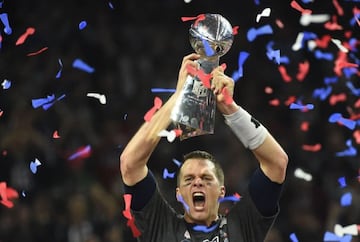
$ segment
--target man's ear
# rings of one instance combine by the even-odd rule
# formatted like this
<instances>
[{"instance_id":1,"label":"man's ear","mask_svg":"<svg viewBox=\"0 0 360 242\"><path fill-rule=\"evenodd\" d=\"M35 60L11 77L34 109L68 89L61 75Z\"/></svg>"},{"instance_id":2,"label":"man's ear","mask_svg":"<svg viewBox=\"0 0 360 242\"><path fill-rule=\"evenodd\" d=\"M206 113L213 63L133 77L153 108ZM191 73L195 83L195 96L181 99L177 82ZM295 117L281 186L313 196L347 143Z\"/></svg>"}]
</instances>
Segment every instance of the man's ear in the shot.
<instances>
[{"instance_id":1,"label":"man's ear","mask_svg":"<svg viewBox=\"0 0 360 242\"><path fill-rule=\"evenodd\" d=\"M179 201L178 197L179 197L180 194L181 196L180 191L180 190L177 186L176 191L176 200Z\"/></svg>"},{"instance_id":2,"label":"man's ear","mask_svg":"<svg viewBox=\"0 0 360 242\"><path fill-rule=\"evenodd\" d=\"M226 191L225 186L220 186L220 197L223 198L225 197Z\"/></svg>"}]
</instances>

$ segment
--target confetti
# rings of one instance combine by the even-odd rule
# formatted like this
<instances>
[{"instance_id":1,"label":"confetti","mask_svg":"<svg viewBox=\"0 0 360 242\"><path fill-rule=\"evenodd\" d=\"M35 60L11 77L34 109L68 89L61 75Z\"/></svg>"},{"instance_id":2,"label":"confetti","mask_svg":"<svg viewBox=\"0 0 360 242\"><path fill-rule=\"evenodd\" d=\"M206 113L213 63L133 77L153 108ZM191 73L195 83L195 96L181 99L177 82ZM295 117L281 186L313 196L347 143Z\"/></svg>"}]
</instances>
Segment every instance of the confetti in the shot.
<instances>
[{"instance_id":1,"label":"confetti","mask_svg":"<svg viewBox=\"0 0 360 242\"><path fill-rule=\"evenodd\" d=\"M59 139L60 137L57 130L56 129L53 133L52 137L55 139Z\"/></svg>"},{"instance_id":2,"label":"confetti","mask_svg":"<svg viewBox=\"0 0 360 242\"><path fill-rule=\"evenodd\" d=\"M0 203L7 207L7 208L11 208L15 205L14 204L12 200L17 198L19 197L18 192L14 189L10 187L7 187L7 186L6 182L0 182L0 199L1 197Z\"/></svg>"},{"instance_id":3,"label":"confetti","mask_svg":"<svg viewBox=\"0 0 360 242\"><path fill-rule=\"evenodd\" d=\"M296 168L294 172L294 176L300 179L302 179L309 182L310 181L312 180L312 175L308 173L307 173L300 168Z\"/></svg>"},{"instance_id":4,"label":"confetti","mask_svg":"<svg viewBox=\"0 0 360 242\"><path fill-rule=\"evenodd\" d=\"M331 123L338 123L345 126L350 129L352 130L354 129L356 125L356 121L349 119L343 118L341 113L334 113L329 117L328 121Z\"/></svg>"},{"instance_id":5,"label":"confetti","mask_svg":"<svg viewBox=\"0 0 360 242\"><path fill-rule=\"evenodd\" d=\"M292 79L287 72L287 71L285 67L286 66L280 65L278 68L279 71L281 75L283 80L285 81L283 82L291 82L292 80Z\"/></svg>"},{"instance_id":6,"label":"confetti","mask_svg":"<svg viewBox=\"0 0 360 242\"><path fill-rule=\"evenodd\" d=\"M45 98L32 99L32 105L35 109L41 106L42 106L44 110L48 110L56 101L58 101L62 100L65 96L65 94L62 95L56 99L54 94L50 95L49 95Z\"/></svg>"},{"instance_id":7,"label":"confetti","mask_svg":"<svg viewBox=\"0 0 360 242\"><path fill-rule=\"evenodd\" d=\"M295 103L291 103L290 105L290 109L298 109L302 111L305 111L314 109L314 105L313 104L309 104L303 105Z\"/></svg>"},{"instance_id":8,"label":"confetti","mask_svg":"<svg viewBox=\"0 0 360 242\"><path fill-rule=\"evenodd\" d=\"M4 90L5 88L5 90L10 88L11 86L11 81L10 81L6 79L1 83L1 84L3 88Z\"/></svg>"},{"instance_id":9,"label":"confetti","mask_svg":"<svg viewBox=\"0 0 360 242\"><path fill-rule=\"evenodd\" d=\"M87 97L93 97L97 99L98 99L101 104L106 104L106 96L104 94L94 93L87 93Z\"/></svg>"},{"instance_id":10,"label":"confetti","mask_svg":"<svg viewBox=\"0 0 360 242\"><path fill-rule=\"evenodd\" d=\"M344 150L345 151L337 152L336 155L338 157L351 156L355 156L357 155L357 151L355 147L352 146L352 142L351 139L349 139L346 142L347 147L348 145L348 149Z\"/></svg>"},{"instance_id":11,"label":"confetti","mask_svg":"<svg viewBox=\"0 0 360 242\"><path fill-rule=\"evenodd\" d=\"M313 23L323 23L329 20L330 19L330 15L326 14L312 14L314 15L308 14L303 14L300 19L300 24L303 26L307 26Z\"/></svg>"},{"instance_id":12,"label":"confetti","mask_svg":"<svg viewBox=\"0 0 360 242\"><path fill-rule=\"evenodd\" d=\"M206 56L210 57L214 55L215 53L215 52L211 47L209 43L206 39L202 38L202 41L204 48Z\"/></svg>"},{"instance_id":13,"label":"confetti","mask_svg":"<svg viewBox=\"0 0 360 242\"><path fill-rule=\"evenodd\" d=\"M167 138L168 142L172 142L174 141L176 137L178 137L182 134L182 130L180 129L174 129L170 131L164 130L163 130L158 133L158 136L162 137L166 137Z\"/></svg>"},{"instance_id":14,"label":"confetti","mask_svg":"<svg viewBox=\"0 0 360 242\"><path fill-rule=\"evenodd\" d=\"M179 167L180 167L182 163L176 159L174 158L172 159L173 163L174 163Z\"/></svg>"},{"instance_id":15,"label":"confetti","mask_svg":"<svg viewBox=\"0 0 360 242\"><path fill-rule=\"evenodd\" d=\"M290 4L292 8L296 9L297 10L302 13L302 16L306 15L310 15L312 12L311 10L302 8L295 0L293 0Z\"/></svg>"},{"instance_id":16,"label":"confetti","mask_svg":"<svg viewBox=\"0 0 360 242\"><path fill-rule=\"evenodd\" d=\"M34 34L35 33L35 29L32 27L30 27L26 29L25 33L21 35L18 39L15 44L16 46L19 45L23 44L29 36Z\"/></svg>"},{"instance_id":17,"label":"confetti","mask_svg":"<svg viewBox=\"0 0 360 242\"><path fill-rule=\"evenodd\" d=\"M56 79L60 78L61 76L62 71L63 67L63 64L60 58L59 57L58 62L60 66L60 70L59 70L56 75Z\"/></svg>"},{"instance_id":18,"label":"confetti","mask_svg":"<svg viewBox=\"0 0 360 242\"><path fill-rule=\"evenodd\" d=\"M218 226L218 224L215 224L215 225L208 227L204 225L195 225L193 228L193 230L198 231L205 232L203 233L208 233L215 230Z\"/></svg>"},{"instance_id":19,"label":"confetti","mask_svg":"<svg viewBox=\"0 0 360 242\"><path fill-rule=\"evenodd\" d=\"M256 16L256 22L258 23L262 17L269 17L271 13L271 9L269 8L265 8L261 13Z\"/></svg>"},{"instance_id":20,"label":"confetti","mask_svg":"<svg viewBox=\"0 0 360 242\"><path fill-rule=\"evenodd\" d=\"M230 196L226 196L222 198L220 198L218 199L219 203L221 203L227 201L236 202L240 201L241 197L238 193L233 194L235 195Z\"/></svg>"},{"instance_id":21,"label":"confetti","mask_svg":"<svg viewBox=\"0 0 360 242\"><path fill-rule=\"evenodd\" d=\"M338 236L335 234L331 232L327 232L329 231L325 232L324 237L324 242L332 242L336 241L343 242L351 242L352 238L352 236L350 235L342 236Z\"/></svg>"},{"instance_id":22,"label":"confetti","mask_svg":"<svg viewBox=\"0 0 360 242\"><path fill-rule=\"evenodd\" d=\"M27 56L34 56L39 54L47 50L48 48L49 47L45 47L43 48L38 51L27 54Z\"/></svg>"},{"instance_id":23,"label":"confetti","mask_svg":"<svg viewBox=\"0 0 360 242\"><path fill-rule=\"evenodd\" d=\"M154 93L174 93L176 90L177 89L171 88L151 88L151 92Z\"/></svg>"},{"instance_id":24,"label":"confetti","mask_svg":"<svg viewBox=\"0 0 360 242\"><path fill-rule=\"evenodd\" d=\"M79 30L82 30L87 27L87 22L85 21L81 21L79 24Z\"/></svg>"},{"instance_id":25,"label":"confetti","mask_svg":"<svg viewBox=\"0 0 360 242\"><path fill-rule=\"evenodd\" d=\"M149 110L147 112L144 116L144 120L147 122L149 122L150 121L152 117L155 113L162 105L162 101L159 97L155 97L154 100L154 106Z\"/></svg>"},{"instance_id":26,"label":"confetti","mask_svg":"<svg viewBox=\"0 0 360 242\"><path fill-rule=\"evenodd\" d=\"M259 36L261 35L272 34L273 32L272 27L269 25L265 25L258 28L254 28L254 27L249 29L247 33L247 37L248 41L252 42L253 41Z\"/></svg>"},{"instance_id":27,"label":"confetti","mask_svg":"<svg viewBox=\"0 0 360 242\"><path fill-rule=\"evenodd\" d=\"M184 201L183 197L179 194L177 194L176 198L177 196L177 201L181 202L183 205L185 210L189 212L190 208L188 204Z\"/></svg>"},{"instance_id":28,"label":"confetti","mask_svg":"<svg viewBox=\"0 0 360 242\"><path fill-rule=\"evenodd\" d=\"M346 184L346 180L345 177L340 177L338 180L339 183L341 188L343 188L347 186Z\"/></svg>"},{"instance_id":29,"label":"confetti","mask_svg":"<svg viewBox=\"0 0 360 242\"><path fill-rule=\"evenodd\" d=\"M72 64L72 67L79 69L88 73L92 73L96 70L94 68L90 66L82 60L80 59L75 59Z\"/></svg>"},{"instance_id":30,"label":"confetti","mask_svg":"<svg viewBox=\"0 0 360 242\"><path fill-rule=\"evenodd\" d=\"M37 167L41 165L41 163L36 157L35 161L30 162L30 169L33 174L36 174L37 170Z\"/></svg>"},{"instance_id":31,"label":"confetti","mask_svg":"<svg viewBox=\"0 0 360 242\"><path fill-rule=\"evenodd\" d=\"M296 235L294 234L296 233L291 233L290 236L291 241L294 242L299 242L299 241Z\"/></svg>"},{"instance_id":32,"label":"confetti","mask_svg":"<svg viewBox=\"0 0 360 242\"><path fill-rule=\"evenodd\" d=\"M175 176L176 172L170 173L167 168L164 168L163 173L163 179L172 178L172 180Z\"/></svg>"},{"instance_id":33,"label":"confetti","mask_svg":"<svg viewBox=\"0 0 360 242\"><path fill-rule=\"evenodd\" d=\"M135 219L132 215L130 209L131 202L132 198L132 195L130 194L125 194L123 195L125 204L125 210L123 210L123 214L126 219L128 220L127 222L127 226L130 227L130 228L132 232L134 237L136 238L140 236L141 234L141 233L137 227L136 227L135 223Z\"/></svg>"},{"instance_id":34,"label":"confetti","mask_svg":"<svg viewBox=\"0 0 360 242\"><path fill-rule=\"evenodd\" d=\"M346 234L349 235L358 235L359 228L358 225L354 224L350 225L344 227L339 224L335 224L334 229L334 233L339 236L342 237Z\"/></svg>"},{"instance_id":35,"label":"confetti","mask_svg":"<svg viewBox=\"0 0 360 242\"><path fill-rule=\"evenodd\" d=\"M80 158L86 158L90 156L91 154L91 146L89 145L85 145L87 146L81 147L74 153L67 158L67 160L74 160Z\"/></svg>"},{"instance_id":36,"label":"confetti","mask_svg":"<svg viewBox=\"0 0 360 242\"><path fill-rule=\"evenodd\" d=\"M340 203L342 204L340 205L344 207L346 206L350 206L352 202L352 194L349 192L346 193L342 195Z\"/></svg>"},{"instance_id":37,"label":"confetti","mask_svg":"<svg viewBox=\"0 0 360 242\"><path fill-rule=\"evenodd\" d=\"M316 152L321 150L322 147L321 144L317 143L318 144L310 145L305 145L307 144L302 145L302 149L306 151Z\"/></svg>"},{"instance_id":38,"label":"confetti","mask_svg":"<svg viewBox=\"0 0 360 242\"><path fill-rule=\"evenodd\" d=\"M188 72L192 75L197 77L202 83L204 87L209 88L211 87L210 81L212 76L213 75L205 73L202 69L199 69L199 70L194 67L190 65L187 65L186 67Z\"/></svg>"},{"instance_id":39,"label":"confetti","mask_svg":"<svg viewBox=\"0 0 360 242\"><path fill-rule=\"evenodd\" d=\"M9 23L8 16L8 14L7 13L4 13L0 14L0 19L4 26L4 29L3 30L5 34L10 35L12 34L12 29Z\"/></svg>"},{"instance_id":40,"label":"confetti","mask_svg":"<svg viewBox=\"0 0 360 242\"><path fill-rule=\"evenodd\" d=\"M244 51L242 51L239 53L238 60L238 69L232 74L232 78L234 81L235 82L239 80L243 75L243 66L245 62L249 56L249 53Z\"/></svg>"}]
</instances>

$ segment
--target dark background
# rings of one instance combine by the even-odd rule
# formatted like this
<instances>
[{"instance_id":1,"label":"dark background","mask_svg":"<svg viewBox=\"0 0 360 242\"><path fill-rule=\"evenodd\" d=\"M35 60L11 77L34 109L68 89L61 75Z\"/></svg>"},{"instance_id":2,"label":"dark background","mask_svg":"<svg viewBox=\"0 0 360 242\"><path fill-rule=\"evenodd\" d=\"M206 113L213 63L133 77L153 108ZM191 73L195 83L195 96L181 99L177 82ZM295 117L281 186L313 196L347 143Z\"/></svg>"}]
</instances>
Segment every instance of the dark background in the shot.
<instances>
[{"instance_id":1,"label":"dark background","mask_svg":"<svg viewBox=\"0 0 360 242\"><path fill-rule=\"evenodd\" d=\"M246 1L194 0L188 4L178 0L145 1L133 0L111 2L113 8L105 1L8 1L4 0L0 12L8 14L12 31L10 35L4 33L1 21L0 81L8 80L12 83L10 89L0 89L0 179L19 192L19 198L14 200L14 207L10 209L0 204L0 242L47 242L134 241L122 213L124 207L118 157L125 145L141 124L145 113L152 107L154 97L158 96L165 101L171 94L150 92L152 87L175 88L178 70L183 56L192 52L188 39L188 32L191 22L181 22L181 16L196 16L202 13L219 13L228 19L233 26L239 26L239 31L229 52L220 59L227 64L226 74L231 75L238 67L238 55L241 50L250 54L244 65L243 77L236 81L235 100L250 112L270 130L289 155L288 175L280 204L281 212L267 240L276 242L291 241L290 236L294 232L299 241L310 242L322 241L326 231L333 232L336 223L345 226L360 222L359 173L359 155L339 157L335 153L349 149L345 142L350 140L355 149L359 149L359 141L353 136L359 125L353 130L327 120L332 113L338 112L348 119L359 112L358 98L346 86L347 81L359 88L359 74L335 76L333 69L339 50L330 42L329 47L317 49L334 55L334 60L317 59L305 40L302 50L293 51L291 47L300 31L314 32L320 38L327 35L345 42L355 38L355 46L348 54L348 62L359 64L359 26L350 24L354 8L360 4L355 1L338 1L345 14L340 16L331 1L298 2L301 6L312 10L314 14L327 13L342 26L341 30L326 30L323 23L303 26L299 23L301 13L290 6L290 1ZM163 168L173 172L177 169L173 159L181 160L182 155L193 149L204 149L210 151L222 162L226 175L227 194L241 193L257 163L249 151L243 148L223 122L221 115L217 114L215 134L170 143L163 139L151 158L149 165L156 175L165 196L174 207L180 211L180 207L175 200L175 183L173 179L162 179ZM266 57L266 46L271 41L291 62L283 64L292 78L292 82L284 82L278 70L278 65ZM322 100L312 95L315 89L328 87L324 82L324 77L337 77L337 82L332 84L332 94L345 93L348 99L333 105L329 103L330 95ZM52 95L59 97L65 93L65 97L47 110L32 107L31 100ZM253 42L247 41L246 34L251 27L259 27L267 24L272 26L274 34L260 36ZM286 102L292 95L298 103L314 104L314 109L306 111L291 110ZM298 64L306 60L310 62L310 72L302 82L296 79ZM94 68L96 72L88 73L72 67L72 63L78 57ZM91 155L70 161L69 156L85 145L91 145ZM16 41L29 27L35 28L35 33L21 45L15 46ZM297 167L312 175L313 179L309 182L293 176ZM105 94L108 102L104 106L96 99L85 96L90 92ZM352 193L351 206L341 206L340 199L347 191ZM267 7L271 7L271 16L256 22L256 15ZM314 152L302 149L303 144L310 145L321 144L321 150ZM41 163L35 175L31 172L29 166L37 158ZM309 122L309 130L305 132L299 128L304 121ZM348 184L342 188L337 180L343 176ZM87 28L79 30L78 25L83 20L87 21ZM26 56L45 47L49 49L37 55ZM59 59L63 65L60 78L55 78L60 68ZM270 100L279 99L279 105L270 105ZM274 89L271 94L265 93L265 86ZM285 28L278 27L276 20L281 20ZM56 129L60 139L51 137ZM352 241L359 241L355 236Z\"/></svg>"}]
</instances>

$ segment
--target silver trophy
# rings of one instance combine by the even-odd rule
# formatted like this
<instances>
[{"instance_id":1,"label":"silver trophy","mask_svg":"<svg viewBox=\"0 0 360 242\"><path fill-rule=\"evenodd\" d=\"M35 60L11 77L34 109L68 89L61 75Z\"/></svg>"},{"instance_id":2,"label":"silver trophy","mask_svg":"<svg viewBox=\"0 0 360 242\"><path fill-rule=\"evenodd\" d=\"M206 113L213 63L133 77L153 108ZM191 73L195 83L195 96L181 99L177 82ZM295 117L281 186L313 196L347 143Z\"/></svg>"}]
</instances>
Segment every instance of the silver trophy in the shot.
<instances>
[{"instance_id":1,"label":"silver trophy","mask_svg":"<svg viewBox=\"0 0 360 242\"><path fill-rule=\"evenodd\" d=\"M180 136L180 140L205 134L214 134L216 106L216 98L211 89L204 86L202 82L197 76L193 77L189 75L186 80L183 88L171 114L171 118L177 128L183 130ZM222 16L218 14L202 14L202 18L198 18L191 26L189 30L189 37L190 43L195 52L202 56L197 61L202 71L207 74L211 73L213 69L218 66L220 57L228 52L233 42L233 32L231 24Z\"/></svg>"}]
</instances>

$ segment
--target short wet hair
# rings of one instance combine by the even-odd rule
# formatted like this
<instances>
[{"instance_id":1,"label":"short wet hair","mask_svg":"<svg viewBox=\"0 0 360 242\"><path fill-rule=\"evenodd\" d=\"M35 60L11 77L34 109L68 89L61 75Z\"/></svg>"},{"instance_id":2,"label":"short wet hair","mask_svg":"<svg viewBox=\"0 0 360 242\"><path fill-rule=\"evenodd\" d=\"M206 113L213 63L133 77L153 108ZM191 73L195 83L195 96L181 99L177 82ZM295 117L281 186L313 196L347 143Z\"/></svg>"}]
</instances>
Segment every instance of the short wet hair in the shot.
<instances>
[{"instance_id":1,"label":"short wet hair","mask_svg":"<svg viewBox=\"0 0 360 242\"><path fill-rule=\"evenodd\" d=\"M217 178L220 184L220 185L224 185L224 173L222 168L220 164L215 158L213 155L205 151L200 150L196 150L188 153L183 156L183 162L181 166L180 167L177 178L177 184L179 187L180 181L180 176L182 167L185 162L189 159L201 159L208 160L214 164L215 170L215 175Z\"/></svg>"}]
</instances>

